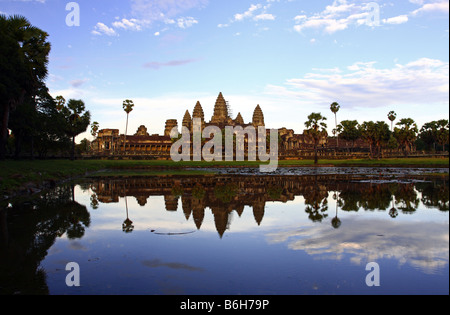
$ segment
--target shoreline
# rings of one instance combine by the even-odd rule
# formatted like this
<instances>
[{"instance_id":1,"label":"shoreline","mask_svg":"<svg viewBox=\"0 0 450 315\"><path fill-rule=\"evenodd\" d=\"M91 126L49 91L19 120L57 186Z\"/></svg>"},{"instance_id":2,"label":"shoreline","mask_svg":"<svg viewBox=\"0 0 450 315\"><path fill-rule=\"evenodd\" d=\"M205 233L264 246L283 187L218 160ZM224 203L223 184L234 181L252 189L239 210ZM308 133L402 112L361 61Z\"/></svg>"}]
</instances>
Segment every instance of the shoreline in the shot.
<instances>
[{"instance_id":1,"label":"shoreline","mask_svg":"<svg viewBox=\"0 0 450 315\"><path fill-rule=\"evenodd\" d=\"M34 195L68 181L90 178L96 173L102 173L106 177L147 176L177 176L202 175L215 176L214 172L203 171L205 170L233 168L238 169L250 169L259 167L260 163L256 162L182 162L164 161L114 160L110 161L100 160L36 160L32 161L22 160L20 161L2 161L2 166L0 170L0 199L4 202L18 197ZM279 162L278 168L324 168L328 167L345 168L386 168L449 169L449 158L404 158L402 159L363 160L321 160L317 166L310 160L289 161L283 160ZM427 174L427 176L448 177L448 173ZM144 172L144 174L136 174L136 172Z\"/></svg>"}]
</instances>

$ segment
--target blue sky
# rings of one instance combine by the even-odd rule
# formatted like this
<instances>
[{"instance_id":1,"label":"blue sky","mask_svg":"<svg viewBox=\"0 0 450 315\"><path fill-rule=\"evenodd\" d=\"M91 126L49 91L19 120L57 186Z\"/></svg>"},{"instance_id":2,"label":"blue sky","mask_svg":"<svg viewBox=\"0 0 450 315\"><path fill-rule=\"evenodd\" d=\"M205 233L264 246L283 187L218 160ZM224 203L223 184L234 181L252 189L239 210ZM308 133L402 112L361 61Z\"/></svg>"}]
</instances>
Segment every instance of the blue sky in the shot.
<instances>
[{"instance_id":1,"label":"blue sky","mask_svg":"<svg viewBox=\"0 0 450 315\"><path fill-rule=\"evenodd\" d=\"M47 83L52 95L84 100L94 120L99 122L101 128L116 128L125 131L126 115L122 108L123 99L133 99L136 109L130 114L129 133L133 133L141 125L146 125L150 133L163 133L165 119L178 119L180 124L186 110L192 111L197 100L201 102L207 121L212 116L214 103L220 91L231 106L234 117L240 112L247 123L251 120L254 109L258 103L264 111L267 128L287 127L301 133L310 112L320 112L327 117L330 133L334 125L334 117L329 108L331 103L337 101L342 106L337 120L355 119L361 122L368 120L387 120L387 113L394 109L400 118L412 117L420 126L426 122L449 117L449 0L362 1L358 0L315 1L295 0L119 0L74 1L79 7L79 27L66 24L66 16L76 12L65 7L72 1L44 0L0 0L0 12L4 14L20 14L28 18L32 24L48 32L52 46Z\"/></svg>"}]
</instances>

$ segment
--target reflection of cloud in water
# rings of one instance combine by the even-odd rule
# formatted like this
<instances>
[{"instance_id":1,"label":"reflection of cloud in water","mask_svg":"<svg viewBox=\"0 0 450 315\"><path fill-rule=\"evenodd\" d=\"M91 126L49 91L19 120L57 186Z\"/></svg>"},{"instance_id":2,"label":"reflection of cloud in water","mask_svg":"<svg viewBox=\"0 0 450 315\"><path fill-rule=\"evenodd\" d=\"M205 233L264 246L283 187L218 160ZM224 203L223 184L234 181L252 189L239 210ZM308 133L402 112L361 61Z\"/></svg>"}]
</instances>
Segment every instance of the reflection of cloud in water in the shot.
<instances>
[{"instance_id":1,"label":"reflection of cloud in water","mask_svg":"<svg viewBox=\"0 0 450 315\"><path fill-rule=\"evenodd\" d=\"M370 262L385 258L395 259L402 265L407 263L421 270L425 273L434 273L448 265L449 257L449 228L448 223L425 222L398 222L374 219L370 220L347 218L341 228L337 230L326 224L320 224L295 230L275 232L268 235L269 243L275 243L288 242L288 248L295 250L302 250L318 259L333 259L340 260L347 256L354 263L359 265L363 262Z\"/></svg>"},{"instance_id":2,"label":"reflection of cloud in water","mask_svg":"<svg viewBox=\"0 0 450 315\"><path fill-rule=\"evenodd\" d=\"M69 242L69 243L68 247L74 250L87 250L87 248L79 242L77 241L73 241Z\"/></svg>"}]
</instances>

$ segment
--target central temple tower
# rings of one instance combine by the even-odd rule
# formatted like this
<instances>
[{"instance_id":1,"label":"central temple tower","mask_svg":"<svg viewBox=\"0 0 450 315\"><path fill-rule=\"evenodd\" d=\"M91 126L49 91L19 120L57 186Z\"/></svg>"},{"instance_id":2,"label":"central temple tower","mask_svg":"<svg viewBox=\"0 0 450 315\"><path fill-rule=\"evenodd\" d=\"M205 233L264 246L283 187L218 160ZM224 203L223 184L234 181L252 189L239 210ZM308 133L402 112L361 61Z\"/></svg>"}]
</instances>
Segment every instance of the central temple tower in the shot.
<instances>
[{"instance_id":1,"label":"central temple tower","mask_svg":"<svg viewBox=\"0 0 450 315\"><path fill-rule=\"evenodd\" d=\"M221 91L216 101L214 108L214 114L212 118L210 123L213 124L222 124L227 123L229 118L227 105L225 100L222 94L222 92Z\"/></svg>"}]
</instances>

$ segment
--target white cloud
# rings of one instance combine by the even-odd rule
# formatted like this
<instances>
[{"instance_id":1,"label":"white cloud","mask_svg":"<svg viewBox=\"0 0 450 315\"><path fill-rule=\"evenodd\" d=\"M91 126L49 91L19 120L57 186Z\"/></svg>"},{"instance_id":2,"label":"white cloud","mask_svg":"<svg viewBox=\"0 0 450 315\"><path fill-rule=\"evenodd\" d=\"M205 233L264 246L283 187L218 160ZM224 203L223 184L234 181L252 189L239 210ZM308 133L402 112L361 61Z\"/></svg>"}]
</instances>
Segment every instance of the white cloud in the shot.
<instances>
[{"instance_id":1,"label":"white cloud","mask_svg":"<svg viewBox=\"0 0 450 315\"><path fill-rule=\"evenodd\" d=\"M111 27L108 26L103 23L98 23L92 32L92 34L114 36L118 35L117 30L124 30L139 31L152 26L154 22L161 22L167 25L175 25L181 28L188 28L198 23L198 20L192 17L180 17L179 15L187 11L197 8L202 8L208 4L208 0L170 0L131 0L131 14L134 18L122 18L116 17L116 21L112 22Z\"/></svg>"},{"instance_id":2,"label":"white cloud","mask_svg":"<svg viewBox=\"0 0 450 315\"><path fill-rule=\"evenodd\" d=\"M347 3L347 0L335 0L332 5L327 5L322 12L316 13L310 16L304 15L297 15L294 19L295 23L294 30L298 32L302 32L306 29L321 29L326 33L330 34L347 29L351 25L361 25L366 23L368 19L370 11L370 7L366 4Z\"/></svg>"},{"instance_id":3,"label":"white cloud","mask_svg":"<svg viewBox=\"0 0 450 315\"><path fill-rule=\"evenodd\" d=\"M173 19L187 11L197 8L201 8L206 6L208 4L208 0L140 0L132 0L131 2L132 14L135 16L145 20L149 22L158 21L163 21L166 19Z\"/></svg>"},{"instance_id":4,"label":"white cloud","mask_svg":"<svg viewBox=\"0 0 450 315\"><path fill-rule=\"evenodd\" d=\"M227 23L222 23L218 24L218 27L221 28L227 27L231 24L235 22L241 22L245 20L252 20L257 22L260 21L273 21L277 17L272 14L266 12L271 7L273 2L279 2L279 0L266 0L267 3L264 5L260 3L256 4L251 4L249 8L243 13L238 13L234 14L233 18Z\"/></svg>"},{"instance_id":5,"label":"white cloud","mask_svg":"<svg viewBox=\"0 0 450 315\"><path fill-rule=\"evenodd\" d=\"M303 251L317 259L326 259L341 260L345 258L356 265L379 260L387 257L397 260L400 266L406 264L418 269L425 273L433 274L438 270L445 270L448 266L448 225L432 222L428 223L425 227L417 222L402 222L382 220L370 220L358 219L347 217L343 225L338 230L332 229L328 225L322 224L269 233L267 237L270 244L279 243L285 243L289 249ZM381 238L374 235L387 235L391 236Z\"/></svg>"},{"instance_id":6,"label":"white cloud","mask_svg":"<svg viewBox=\"0 0 450 315\"><path fill-rule=\"evenodd\" d=\"M141 27L142 22L136 19L131 19L129 20L124 18L124 19L112 23L112 26L116 28L119 28L127 30L141 31L142 29L142 25Z\"/></svg>"},{"instance_id":7,"label":"white cloud","mask_svg":"<svg viewBox=\"0 0 450 315\"><path fill-rule=\"evenodd\" d=\"M116 35L118 35L114 29L107 26L103 23L99 22L100 23L97 23L93 31L92 30L92 34L97 35L118 36Z\"/></svg>"},{"instance_id":8,"label":"white cloud","mask_svg":"<svg viewBox=\"0 0 450 315\"><path fill-rule=\"evenodd\" d=\"M304 20L307 20L307 16L305 15L299 15L294 18L294 19L296 23L299 23Z\"/></svg>"},{"instance_id":9,"label":"white cloud","mask_svg":"<svg viewBox=\"0 0 450 315\"><path fill-rule=\"evenodd\" d=\"M416 4L422 5L424 2L424 0L409 0L409 2Z\"/></svg>"},{"instance_id":10,"label":"white cloud","mask_svg":"<svg viewBox=\"0 0 450 315\"><path fill-rule=\"evenodd\" d=\"M258 15L253 18L255 21L262 20L275 20L275 16L271 14L264 13L259 15Z\"/></svg>"},{"instance_id":11,"label":"white cloud","mask_svg":"<svg viewBox=\"0 0 450 315\"><path fill-rule=\"evenodd\" d=\"M449 1L447 0L448 1L444 1L429 3L425 4L420 8L410 13L414 16L420 14L420 13L437 12L447 13L448 15L449 9Z\"/></svg>"},{"instance_id":12,"label":"white cloud","mask_svg":"<svg viewBox=\"0 0 450 315\"><path fill-rule=\"evenodd\" d=\"M328 5L323 12L324 15L336 16L342 13L348 12L349 11L355 8L355 4L347 4L347 1L343 0L337 0L339 1L334 1L332 5Z\"/></svg>"},{"instance_id":13,"label":"white cloud","mask_svg":"<svg viewBox=\"0 0 450 315\"><path fill-rule=\"evenodd\" d=\"M402 15L398 16L386 19L383 19L383 23L386 24L402 24L408 22L409 19L407 15Z\"/></svg>"},{"instance_id":14,"label":"white cloud","mask_svg":"<svg viewBox=\"0 0 450 315\"><path fill-rule=\"evenodd\" d=\"M255 11L263 7L262 6L261 4L255 4L257 5L252 4L249 9L245 12L243 13L239 13L234 15L234 20L237 21L241 21L247 18L249 18L253 16L254 12Z\"/></svg>"},{"instance_id":15,"label":"white cloud","mask_svg":"<svg viewBox=\"0 0 450 315\"><path fill-rule=\"evenodd\" d=\"M58 96L63 96L66 100L73 99L81 99L85 100L88 93L84 90L79 89L75 87L69 87L71 88L54 90L50 91L51 96L55 98Z\"/></svg>"},{"instance_id":16,"label":"white cloud","mask_svg":"<svg viewBox=\"0 0 450 315\"><path fill-rule=\"evenodd\" d=\"M295 23L294 30L298 32L302 32L307 29L317 29L322 30L326 33L330 34L347 29L351 25L359 26L365 24L371 26L380 25L371 21L376 17L373 10L380 6L377 2L366 3L350 2L346 0L336 0L330 5L326 6L324 10L318 13L315 13L309 16L304 14L298 15L294 18ZM391 25L407 23L410 17L415 17L421 13L436 12L448 13L449 9L449 0L441 0L437 2L424 3L424 0L410 0L411 3L420 5L420 8L411 12L388 18L382 20L383 24L391 24ZM374 3L377 6L373 7Z\"/></svg>"},{"instance_id":17,"label":"white cloud","mask_svg":"<svg viewBox=\"0 0 450 315\"><path fill-rule=\"evenodd\" d=\"M384 119L386 108L402 108L405 114L416 119L419 125L429 119L434 120L448 116L449 96L449 63L434 59L422 58L406 64L397 64L391 68L379 68L375 62L357 62L345 68L315 70L300 77L286 80L284 85L267 85L265 94L271 97L279 97L283 99L283 104L293 104L300 101L303 109L294 108L285 110L295 110L301 115L306 115L310 108L314 108L318 111L328 112L331 102L337 101L353 115L354 119L359 115L359 119L371 120L380 115L380 108L384 112L379 119ZM423 110L423 106L427 106L429 114L420 116Z\"/></svg>"},{"instance_id":18,"label":"white cloud","mask_svg":"<svg viewBox=\"0 0 450 315\"><path fill-rule=\"evenodd\" d=\"M342 74L308 74L305 78L288 80L288 85L300 89L310 89L327 99L345 99L345 103L351 107L365 106L374 107L390 104L400 103L421 104L434 102L443 103L448 103L448 87L445 95L439 89L449 82L448 71L449 67L448 62L423 58L404 65L397 65L391 69L377 69L374 62L364 63L356 63L348 67L349 72Z\"/></svg>"},{"instance_id":19,"label":"white cloud","mask_svg":"<svg viewBox=\"0 0 450 315\"><path fill-rule=\"evenodd\" d=\"M297 32L301 32L305 29L310 28L320 28L324 29L325 32L331 34L338 31L346 29L348 26L348 21L345 19L341 19L339 20L335 19L315 18L311 18L301 24L295 25L294 28Z\"/></svg>"},{"instance_id":20,"label":"white cloud","mask_svg":"<svg viewBox=\"0 0 450 315\"><path fill-rule=\"evenodd\" d=\"M194 24L198 24L198 21L192 17L182 17L177 19L177 26L183 29L188 28L194 25Z\"/></svg>"}]
</instances>

